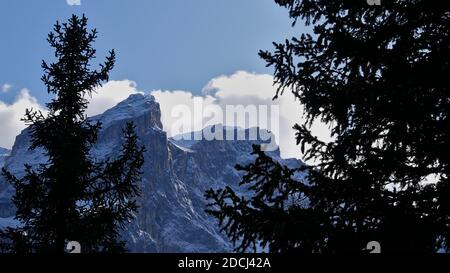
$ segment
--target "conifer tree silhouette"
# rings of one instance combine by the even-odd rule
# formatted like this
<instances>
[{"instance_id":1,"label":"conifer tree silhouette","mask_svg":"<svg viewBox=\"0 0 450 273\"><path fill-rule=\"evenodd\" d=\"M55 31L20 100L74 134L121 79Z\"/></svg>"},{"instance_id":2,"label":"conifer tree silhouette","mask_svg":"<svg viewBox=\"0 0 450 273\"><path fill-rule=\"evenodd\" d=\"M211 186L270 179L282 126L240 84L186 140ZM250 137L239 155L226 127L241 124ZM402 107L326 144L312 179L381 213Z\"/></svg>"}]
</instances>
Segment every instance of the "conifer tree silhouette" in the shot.
<instances>
[{"instance_id":1,"label":"conifer tree silhouette","mask_svg":"<svg viewBox=\"0 0 450 273\"><path fill-rule=\"evenodd\" d=\"M206 196L211 202L207 211L219 219L223 229L237 245L237 250L246 251L256 245L267 246L271 252L297 251L333 253L362 251L369 241L379 241L383 252L433 252L450 247L450 120L450 5L446 2L384 0L380 6L368 6L366 1L276 0L278 4L288 9L294 25L301 20L313 29L314 35L305 34L282 43L274 43L275 52L261 51L260 56L275 69L275 82L279 87L274 99L290 90L305 108L306 123L295 125L297 142L306 160L312 160L319 163L290 171L257 149L255 163L237 168L245 173L242 184L248 186L253 195L249 198L238 197L230 188L207 191ZM311 133L311 126L314 120L320 120L330 126L333 138L331 142L322 141ZM305 181L295 181L291 173L303 170L307 175ZM431 183L426 180L430 178L435 180Z\"/></svg>"},{"instance_id":2,"label":"conifer tree silhouette","mask_svg":"<svg viewBox=\"0 0 450 273\"><path fill-rule=\"evenodd\" d=\"M91 63L97 53L92 44L97 39L97 30L87 30L87 18L74 15L65 24L56 23L54 31L49 34L48 41L55 52L56 62L49 64L43 60L42 66L45 73L42 79L50 94L54 94L55 98L47 104L48 114L27 110L24 121L31 125L31 149L42 148L49 160L35 169L28 165L25 166L25 175L20 179L3 168L3 176L16 187L13 202L17 209L16 219L22 223L19 227L7 229L1 233L3 251L8 252L33 253L40 252L60 253L65 251L66 241L79 241L83 252L124 252L124 245L119 236L120 229L131 219L133 212L137 210L136 198L139 193L138 182L140 178L144 147L139 147L134 125L129 122L124 130L123 145L117 158L99 162L90 157L90 149L96 141L100 123L93 124L87 120L85 113L88 103L87 97L106 80L114 65L116 55L112 50L98 70L91 70Z\"/></svg>"}]
</instances>

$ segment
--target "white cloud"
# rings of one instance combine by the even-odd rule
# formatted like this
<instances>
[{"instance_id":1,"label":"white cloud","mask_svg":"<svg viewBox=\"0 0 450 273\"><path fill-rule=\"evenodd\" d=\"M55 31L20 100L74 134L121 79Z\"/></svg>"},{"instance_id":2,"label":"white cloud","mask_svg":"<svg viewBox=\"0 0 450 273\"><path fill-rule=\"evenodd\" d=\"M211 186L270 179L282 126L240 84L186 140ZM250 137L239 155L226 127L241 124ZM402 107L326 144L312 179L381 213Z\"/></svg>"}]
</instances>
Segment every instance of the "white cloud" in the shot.
<instances>
[{"instance_id":1,"label":"white cloud","mask_svg":"<svg viewBox=\"0 0 450 273\"><path fill-rule=\"evenodd\" d=\"M186 116L178 117L173 117L172 114L173 108L180 105L184 105L188 107L190 112L194 113L194 100L201 104L205 107L211 105L217 104L217 99L213 97L208 95L202 96L194 96L191 92L178 90L176 91L163 91L159 90L151 92L151 93L156 99L160 104L162 119L163 129L167 132L169 136L173 136L180 133L186 133L195 130L195 131L203 129L202 127L203 121L201 117L194 118ZM172 125L176 122L180 122L185 125L182 127L184 128L183 132L172 132L171 129Z\"/></svg>"},{"instance_id":2,"label":"white cloud","mask_svg":"<svg viewBox=\"0 0 450 273\"><path fill-rule=\"evenodd\" d=\"M300 123L304 121L302 117L303 109L299 102L295 100L291 92L286 92L276 100L272 100L276 90L273 84L272 76L239 71L229 76L221 76L213 79L205 86L201 95L195 95L188 91L165 91L159 90L151 92L160 104L162 115L162 124L170 137L180 132L171 132L171 126L176 122L180 122L180 118L171 116L173 108L178 105L185 105L194 113L194 102L200 102L205 107L210 106L223 108L227 105L279 105L280 113L280 120L278 138L282 157L301 157L300 150L295 143L295 132L291 127L296 123ZM0 122L3 126L0 132L0 146L8 148L12 146L15 137L26 125L19 120L23 117L26 108L33 108L37 110L45 109L38 104L37 100L29 94L28 90L23 89L13 104L8 105L0 101ZM90 116L100 114L112 107L132 94L143 93L137 89L135 82L128 80L110 81L93 93L86 114ZM194 117L192 118L186 117L182 120L184 132L188 132L192 130L200 130L205 121L201 118ZM328 127L323 124L317 123L313 128L313 133L325 141L330 140Z\"/></svg>"},{"instance_id":3,"label":"white cloud","mask_svg":"<svg viewBox=\"0 0 450 273\"><path fill-rule=\"evenodd\" d=\"M1 101L0 102L0 124L2 125L2 129L0 131L0 147L11 148L14 142L15 137L26 127L26 124L20 120L24 117L26 109L40 110L45 112L45 108L38 104L36 98L32 97L27 89L22 89L15 101L11 104L7 104Z\"/></svg>"},{"instance_id":4,"label":"white cloud","mask_svg":"<svg viewBox=\"0 0 450 273\"><path fill-rule=\"evenodd\" d=\"M92 94L92 98L89 99L90 102L87 109L86 113L88 116L92 116L97 115L102 113L106 110L114 106L118 103L126 99L129 95L137 93L142 93L137 90L135 82L128 80L123 80L121 81L110 81L98 89Z\"/></svg>"},{"instance_id":5,"label":"white cloud","mask_svg":"<svg viewBox=\"0 0 450 273\"><path fill-rule=\"evenodd\" d=\"M0 130L0 147L11 148L14 143L15 138L27 125L21 120L24 116L26 109L40 110L46 112L45 107L41 106L36 99L31 95L27 89L23 89L12 104L7 104L1 101L0 102L0 123L2 126L2 130ZM134 82L127 80L121 81L110 81L93 93L86 113L89 116L97 115L114 106L121 101L125 99L131 94L140 92L136 89L136 85Z\"/></svg>"},{"instance_id":6,"label":"white cloud","mask_svg":"<svg viewBox=\"0 0 450 273\"><path fill-rule=\"evenodd\" d=\"M77 5L76 6L82 5L81 4L81 0L66 0L67 4L71 6Z\"/></svg>"},{"instance_id":7,"label":"white cloud","mask_svg":"<svg viewBox=\"0 0 450 273\"><path fill-rule=\"evenodd\" d=\"M10 91L12 87L12 85L7 83L6 83L2 85L1 90L2 92L6 93Z\"/></svg>"},{"instance_id":8,"label":"white cloud","mask_svg":"<svg viewBox=\"0 0 450 273\"><path fill-rule=\"evenodd\" d=\"M203 88L203 95L199 96L194 96L191 92L183 91L153 91L152 93L160 104L162 113L162 123L169 136L173 136L180 132L171 132L171 126L175 121L180 122L178 117L172 117L171 113L173 108L178 105L185 105L189 107L191 112L194 112L194 100L202 102L203 106L212 105L216 105L224 109L226 105L266 105L270 107L272 105L278 105L280 110L279 129L278 136L281 155L286 158L291 157L301 158L299 147L295 144L295 132L292 128L294 124L303 122L303 108L291 92L286 92L275 101L272 100L276 92L276 88L273 84L273 77L270 75L256 74L243 71L239 71L229 76L221 76L213 79ZM326 141L330 140L328 126L318 123L313 126L313 133L321 139ZM188 132L190 128L198 128L202 121L202 117L186 117L181 121L186 129L185 132Z\"/></svg>"}]
</instances>

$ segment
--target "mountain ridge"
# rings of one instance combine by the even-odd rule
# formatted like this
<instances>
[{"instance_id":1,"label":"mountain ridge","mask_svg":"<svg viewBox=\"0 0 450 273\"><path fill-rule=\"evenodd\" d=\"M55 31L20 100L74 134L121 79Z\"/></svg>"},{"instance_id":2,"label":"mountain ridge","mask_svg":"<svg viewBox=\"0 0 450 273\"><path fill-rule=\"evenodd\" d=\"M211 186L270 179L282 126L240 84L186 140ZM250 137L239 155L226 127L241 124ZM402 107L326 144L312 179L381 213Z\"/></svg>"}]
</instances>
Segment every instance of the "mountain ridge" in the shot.
<instances>
[{"instance_id":1,"label":"mountain ridge","mask_svg":"<svg viewBox=\"0 0 450 273\"><path fill-rule=\"evenodd\" d=\"M152 95L134 94L102 114L87 119L91 122L102 122L102 128L99 132L97 142L91 150L91 156L98 160L115 157L122 142L122 130L127 122L133 121L141 144L146 146L147 151L144 156L143 174L141 183L142 195L138 200L140 208L134 220L124 230L123 237L126 241L128 250L132 252L231 252L233 247L219 229L216 220L204 212L206 201L203 196L206 189L230 186L243 196L247 193L238 185L242 175L234 169L235 164L248 164L255 158L250 155L253 144L261 144L260 140L231 141L227 140L194 140L189 143L169 138L163 129L159 104ZM17 137L11 153L5 160L5 167L13 173L20 176L23 172L23 163L29 163L33 166L46 161L42 150L37 149L32 151L28 149L29 129L25 129ZM13 224L14 209L10 200L14 191L0 176L0 218L0 227ZM281 159L278 149L269 154L282 163L299 166L302 162L292 159Z\"/></svg>"}]
</instances>

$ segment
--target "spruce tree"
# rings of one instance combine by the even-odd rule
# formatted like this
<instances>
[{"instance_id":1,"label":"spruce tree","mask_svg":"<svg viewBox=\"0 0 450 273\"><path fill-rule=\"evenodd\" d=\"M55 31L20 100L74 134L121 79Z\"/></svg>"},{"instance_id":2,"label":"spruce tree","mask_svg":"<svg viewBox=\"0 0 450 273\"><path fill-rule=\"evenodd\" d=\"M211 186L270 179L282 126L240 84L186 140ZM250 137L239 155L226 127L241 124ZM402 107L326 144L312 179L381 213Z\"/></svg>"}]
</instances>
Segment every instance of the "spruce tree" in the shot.
<instances>
[{"instance_id":1,"label":"spruce tree","mask_svg":"<svg viewBox=\"0 0 450 273\"><path fill-rule=\"evenodd\" d=\"M242 184L248 186L253 195L249 198L238 197L231 189L209 190L206 196L212 201L207 211L219 219L223 229L238 246L238 250L244 251L254 244L268 246L270 251L341 252L361 252L369 241L379 241L382 252L433 252L450 249L450 169L449 165L450 131L450 5L447 1L432 2L424 0L405 1L399 0L381 1L381 5L368 5L366 1L276 0L278 4L288 9L294 25L300 20L313 29L313 34L304 34L281 43L274 43L275 51L261 51L260 56L275 69L275 82L279 87L274 99L286 92L292 92L304 107L306 123L295 125L297 142L304 158L319 163L294 171L304 171L307 175L305 181L295 181L288 171L278 163L268 160L262 151L254 150L258 157L255 163L240 168L245 174ZM329 124L333 138L331 142L323 142L311 132L311 125L316 119Z\"/></svg>"},{"instance_id":2,"label":"spruce tree","mask_svg":"<svg viewBox=\"0 0 450 273\"><path fill-rule=\"evenodd\" d=\"M42 252L59 253L64 252L67 241L79 241L83 252L117 252L124 251L124 243L120 239L120 230L131 218L137 208L135 199L139 193L138 182L141 175L144 148L139 146L133 123L129 123L124 130L123 145L117 158L101 162L93 159L90 154L90 150L96 141L101 124L89 122L85 113L88 103L88 97L106 80L114 65L116 55L112 50L98 70L91 70L92 62L96 55L93 43L97 37L97 31L87 29L87 17L73 15L66 24L57 22L48 37L48 42L54 50L56 62L49 64L43 60L42 66L45 73L42 79L48 90L55 98L47 104L48 114L27 110L24 120L30 127L31 134L30 149L42 149L48 158L47 162L36 167L25 165L25 176L18 178L3 168L3 174L16 190L12 201L17 209L16 218L22 224L16 228L10 228L2 232L3 251L31 253Z\"/></svg>"}]
</instances>

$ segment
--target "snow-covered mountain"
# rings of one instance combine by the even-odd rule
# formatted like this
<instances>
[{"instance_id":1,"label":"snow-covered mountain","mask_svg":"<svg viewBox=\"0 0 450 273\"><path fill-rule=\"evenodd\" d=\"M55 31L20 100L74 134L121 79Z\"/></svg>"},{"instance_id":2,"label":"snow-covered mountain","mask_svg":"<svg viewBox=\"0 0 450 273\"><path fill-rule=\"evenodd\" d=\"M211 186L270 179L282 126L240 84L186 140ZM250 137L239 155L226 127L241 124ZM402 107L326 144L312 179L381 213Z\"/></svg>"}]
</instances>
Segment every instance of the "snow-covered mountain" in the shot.
<instances>
[{"instance_id":1,"label":"snow-covered mountain","mask_svg":"<svg viewBox=\"0 0 450 273\"><path fill-rule=\"evenodd\" d=\"M4 162L8 156L9 156L11 151L5 148L0 147L0 168L3 167L4 163Z\"/></svg>"},{"instance_id":2,"label":"snow-covered mountain","mask_svg":"<svg viewBox=\"0 0 450 273\"><path fill-rule=\"evenodd\" d=\"M134 221L128 226L123 235L127 242L128 250L135 252L224 252L231 251L232 247L225 236L220 233L215 220L204 212L206 201L203 196L206 189L229 186L244 194L243 190L238 187L241 175L233 167L238 163L246 163L253 160L251 155L252 145L261 141L199 140L176 140L177 138L168 138L162 127L160 106L151 95L135 94L102 114L91 118L103 122L98 140L91 154L98 159L115 156L121 144L122 129L129 120L135 123L141 144L146 146L145 160L141 187L143 192L139 201L140 209ZM46 160L41 151L37 150L33 151L28 150L29 136L26 128L16 139L13 149L4 161L4 166L17 175L23 174L23 163L36 165ZM0 178L0 227L17 224L12 220L14 209L10 201L14 190ZM300 161L293 159L281 160L278 150L270 153L276 159L291 166L299 166ZM218 125L215 129L230 130L238 130L234 128L222 128Z\"/></svg>"},{"instance_id":3,"label":"snow-covered mountain","mask_svg":"<svg viewBox=\"0 0 450 273\"><path fill-rule=\"evenodd\" d=\"M6 194L7 189L6 184L2 183L2 179L0 176L0 217L5 214L9 214L10 212L5 213L3 210L5 206L7 210L10 206L8 205L4 205L2 201L4 201L2 196ZM0 147L0 170L4 166L6 159L10 156L11 152L11 150L4 148ZM0 219L0 228L2 228L5 222L5 220ZM9 200L9 198L10 194L7 194L7 200Z\"/></svg>"}]
</instances>

